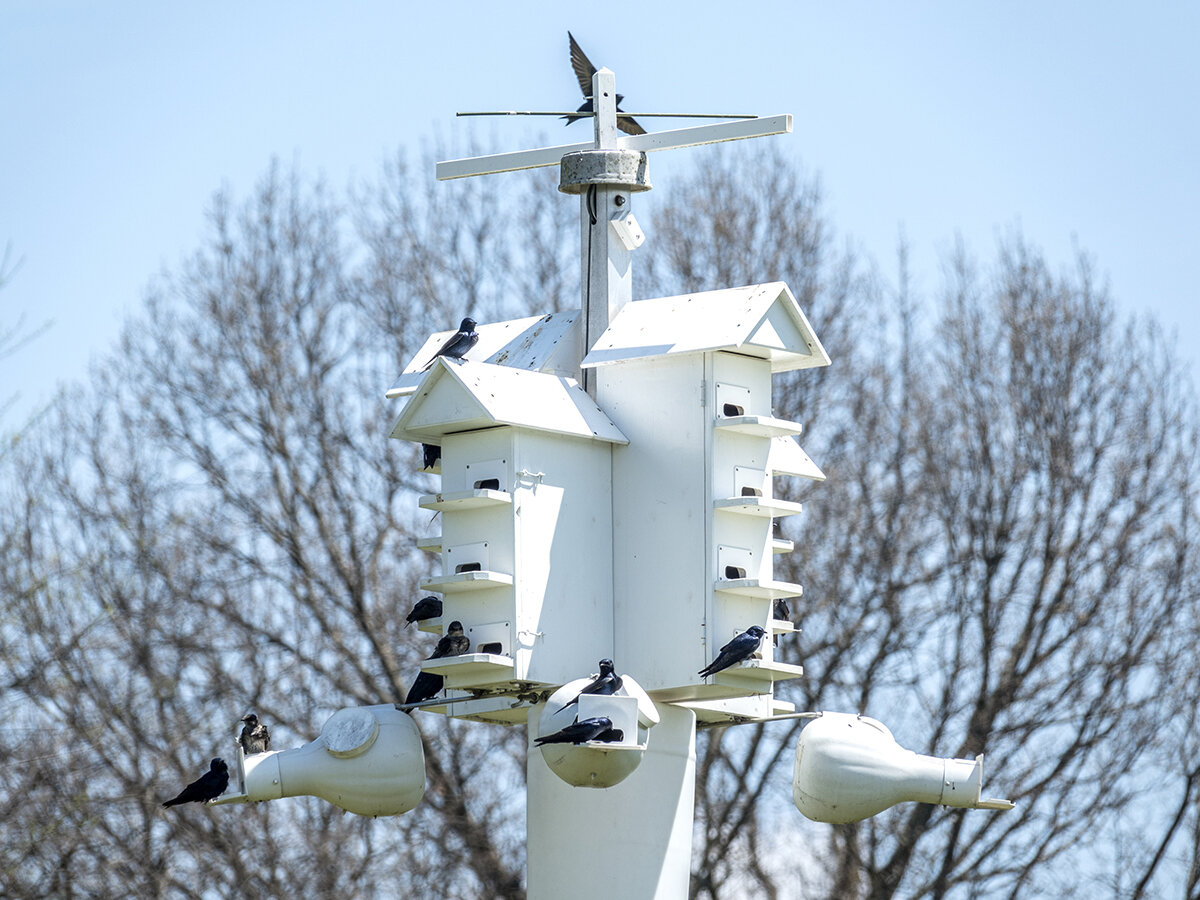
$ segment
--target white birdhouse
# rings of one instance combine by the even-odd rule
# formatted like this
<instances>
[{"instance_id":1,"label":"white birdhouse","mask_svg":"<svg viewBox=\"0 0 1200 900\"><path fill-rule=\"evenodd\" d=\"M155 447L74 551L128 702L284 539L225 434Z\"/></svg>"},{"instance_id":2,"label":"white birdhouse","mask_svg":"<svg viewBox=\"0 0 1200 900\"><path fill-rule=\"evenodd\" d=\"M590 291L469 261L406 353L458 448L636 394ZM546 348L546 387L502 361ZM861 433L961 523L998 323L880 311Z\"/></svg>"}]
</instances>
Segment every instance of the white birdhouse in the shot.
<instances>
[{"instance_id":1,"label":"white birdhouse","mask_svg":"<svg viewBox=\"0 0 1200 900\"><path fill-rule=\"evenodd\" d=\"M441 573L420 582L421 591L443 594L443 621L461 620L472 650L463 656L425 661L423 669L443 675L448 690L500 691L561 684L577 676L581 660L607 657L612 651L611 446L626 442L623 435L571 378L506 365L438 359L412 391L391 436L441 446L441 491L421 498L420 507L440 514L440 533L421 543L441 556ZM454 714L511 721L525 718L510 702L482 703L453 710Z\"/></svg>"},{"instance_id":2,"label":"white birdhouse","mask_svg":"<svg viewBox=\"0 0 1200 900\"><path fill-rule=\"evenodd\" d=\"M801 512L799 504L774 497L774 476L824 477L795 441L802 425L772 415L771 374L828 364L830 360L787 286L776 283L632 302L622 308L582 362L583 368L596 370L597 401L629 440L613 450L613 493L615 581L614 657L634 671L654 699L691 703L703 719L707 710L769 715L773 682L801 675L801 667L774 661L770 639L764 641L758 656L704 679L697 674L733 636L756 624L773 634L792 630L792 624L772 619L773 600L800 596L801 586L773 579L773 554L792 547L773 538L773 520ZM754 710L730 707L724 700L760 696Z\"/></svg>"},{"instance_id":3,"label":"white birdhouse","mask_svg":"<svg viewBox=\"0 0 1200 900\"><path fill-rule=\"evenodd\" d=\"M960 808L1007 810L1015 806L1009 800L981 798L983 755L970 760L926 756L901 748L885 725L873 719L852 714L824 712L804 728L796 746L792 795L797 808L808 818L821 822L843 824L865 819L906 800Z\"/></svg>"},{"instance_id":4,"label":"white birdhouse","mask_svg":"<svg viewBox=\"0 0 1200 900\"><path fill-rule=\"evenodd\" d=\"M349 812L366 816L398 815L414 808L422 799L425 787L425 766L420 734L410 716L396 710L392 704L340 709L327 720L317 738L302 747L243 756L239 747L238 788L216 799L213 805L267 800L306 795L317 796Z\"/></svg>"}]
</instances>

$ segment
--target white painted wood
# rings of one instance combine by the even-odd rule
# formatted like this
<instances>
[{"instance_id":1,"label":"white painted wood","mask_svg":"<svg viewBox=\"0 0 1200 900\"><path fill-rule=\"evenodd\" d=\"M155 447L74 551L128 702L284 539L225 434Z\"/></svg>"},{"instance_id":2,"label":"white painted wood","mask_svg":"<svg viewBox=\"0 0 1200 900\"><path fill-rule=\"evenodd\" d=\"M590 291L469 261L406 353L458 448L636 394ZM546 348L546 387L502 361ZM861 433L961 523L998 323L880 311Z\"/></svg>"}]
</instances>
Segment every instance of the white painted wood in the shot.
<instances>
[{"instance_id":1,"label":"white painted wood","mask_svg":"<svg viewBox=\"0 0 1200 900\"><path fill-rule=\"evenodd\" d=\"M770 360L772 373L826 365L831 361L786 284L775 282L692 294L642 300L625 305L596 342L581 364L584 369L640 358L725 350ZM768 408L753 413L770 413Z\"/></svg>"},{"instance_id":2,"label":"white painted wood","mask_svg":"<svg viewBox=\"0 0 1200 900\"><path fill-rule=\"evenodd\" d=\"M506 425L620 443L627 439L573 379L486 363L457 362L439 359L425 376L394 425L391 435L400 439L425 442L440 441L447 434Z\"/></svg>"},{"instance_id":3,"label":"white painted wood","mask_svg":"<svg viewBox=\"0 0 1200 900\"><path fill-rule=\"evenodd\" d=\"M769 416L759 415L744 415L733 417L718 416L714 424L714 428L765 437L772 437L801 434L803 428L802 424Z\"/></svg>"},{"instance_id":4,"label":"white painted wood","mask_svg":"<svg viewBox=\"0 0 1200 900\"><path fill-rule=\"evenodd\" d=\"M781 436L773 439L769 453L768 467L775 475L790 475L823 481L826 477L822 471L791 436Z\"/></svg>"},{"instance_id":5,"label":"white painted wood","mask_svg":"<svg viewBox=\"0 0 1200 900\"><path fill-rule=\"evenodd\" d=\"M469 360L575 378L579 377L579 359L582 354L578 309L562 312L477 325L475 330L480 336L479 342L466 354ZM455 332L456 327L430 335L386 393L387 398L396 398L411 394L420 384L434 355ZM469 312L470 300L463 303L464 313Z\"/></svg>"}]
</instances>

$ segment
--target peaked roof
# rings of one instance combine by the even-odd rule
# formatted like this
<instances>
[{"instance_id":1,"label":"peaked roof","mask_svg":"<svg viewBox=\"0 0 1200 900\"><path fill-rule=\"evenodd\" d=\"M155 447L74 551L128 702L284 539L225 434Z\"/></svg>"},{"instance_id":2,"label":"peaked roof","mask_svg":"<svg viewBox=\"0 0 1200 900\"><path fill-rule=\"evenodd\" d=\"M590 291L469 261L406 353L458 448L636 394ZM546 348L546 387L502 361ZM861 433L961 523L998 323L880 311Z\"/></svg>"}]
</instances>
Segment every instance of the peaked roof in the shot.
<instances>
[{"instance_id":1,"label":"peaked roof","mask_svg":"<svg viewBox=\"0 0 1200 900\"><path fill-rule=\"evenodd\" d=\"M713 291L630 302L624 305L581 363L584 368L667 355L727 350L770 360L773 373L826 365L831 361L793 295L782 281Z\"/></svg>"},{"instance_id":2,"label":"peaked roof","mask_svg":"<svg viewBox=\"0 0 1200 900\"><path fill-rule=\"evenodd\" d=\"M467 355L470 360L560 375L578 375L578 370L574 361L580 353L580 348L569 351L573 343L580 341L579 330L574 327L579 318L579 310L568 311L485 324L475 326L480 339ZM385 394L389 398L404 396L415 391L424 377L427 365L448 338L455 333L455 329L432 334L408 363L400 377Z\"/></svg>"},{"instance_id":3,"label":"peaked roof","mask_svg":"<svg viewBox=\"0 0 1200 900\"><path fill-rule=\"evenodd\" d=\"M438 358L406 404L391 432L391 437L404 440L438 443L444 435L502 425L508 425L623 444L629 441L573 379L501 365Z\"/></svg>"}]
</instances>

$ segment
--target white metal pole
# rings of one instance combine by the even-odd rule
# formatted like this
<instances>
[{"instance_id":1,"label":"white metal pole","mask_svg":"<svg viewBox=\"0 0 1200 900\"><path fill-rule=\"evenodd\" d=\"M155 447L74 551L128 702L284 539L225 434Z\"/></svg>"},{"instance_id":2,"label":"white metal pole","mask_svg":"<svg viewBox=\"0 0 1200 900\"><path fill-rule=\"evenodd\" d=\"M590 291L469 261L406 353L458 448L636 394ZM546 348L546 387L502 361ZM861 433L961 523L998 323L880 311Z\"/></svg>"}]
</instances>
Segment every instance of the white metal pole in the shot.
<instances>
[{"instance_id":1,"label":"white metal pole","mask_svg":"<svg viewBox=\"0 0 1200 900\"><path fill-rule=\"evenodd\" d=\"M587 353L621 307L632 299L631 252L616 236L609 224L616 214L630 212L632 192L627 187L615 184L593 184L580 195L581 211L581 257L582 321L584 328L583 353ZM618 150L615 77L609 69L602 68L594 74L592 84L593 96L595 147L597 151ZM583 388L595 397L594 373L586 370L583 375Z\"/></svg>"}]
</instances>

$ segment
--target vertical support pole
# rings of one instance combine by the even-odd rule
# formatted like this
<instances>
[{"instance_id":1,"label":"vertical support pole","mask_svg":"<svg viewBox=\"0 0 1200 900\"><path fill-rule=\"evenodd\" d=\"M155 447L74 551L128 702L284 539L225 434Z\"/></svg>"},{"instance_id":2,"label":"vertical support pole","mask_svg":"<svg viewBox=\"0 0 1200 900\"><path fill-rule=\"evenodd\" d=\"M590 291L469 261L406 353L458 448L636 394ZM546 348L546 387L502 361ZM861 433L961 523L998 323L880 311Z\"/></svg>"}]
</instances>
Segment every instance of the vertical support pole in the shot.
<instances>
[{"instance_id":1,"label":"vertical support pole","mask_svg":"<svg viewBox=\"0 0 1200 900\"><path fill-rule=\"evenodd\" d=\"M531 710L529 718L530 742L527 765L527 900L608 900L618 897L646 900L686 900L689 894L695 794L695 713L666 703L658 708L662 719L650 732L642 764L624 781L608 789L575 788L560 780L547 766L539 750L531 745L540 718L540 706Z\"/></svg>"},{"instance_id":2,"label":"vertical support pole","mask_svg":"<svg viewBox=\"0 0 1200 900\"><path fill-rule=\"evenodd\" d=\"M618 213L631 211L631 191L623 185L592 182L581 195L581 256L582 320L584 328L583 353L587 353L619 309L632 299L631 251L622 244L608 224ZM595 145L598 152L619 150L616 111L615 75L605 67L593 74L592 85ZM583 388L595 399L595 372L586 369L583 374Z\"/></svg>"}]
</instances>

